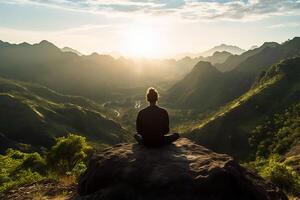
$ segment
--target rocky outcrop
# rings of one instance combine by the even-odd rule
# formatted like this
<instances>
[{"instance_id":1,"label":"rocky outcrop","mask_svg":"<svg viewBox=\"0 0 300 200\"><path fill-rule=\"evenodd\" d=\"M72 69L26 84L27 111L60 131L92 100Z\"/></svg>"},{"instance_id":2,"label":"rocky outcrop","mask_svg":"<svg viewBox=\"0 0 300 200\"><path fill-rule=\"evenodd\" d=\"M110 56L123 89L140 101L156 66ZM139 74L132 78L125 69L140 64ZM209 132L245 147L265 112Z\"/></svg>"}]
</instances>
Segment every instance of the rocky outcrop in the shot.
<instances>
[{"instance_id":1,"label":"rocky outcrop","mask_svg":"<svg viewBox=\"0 0 300 200\"><path fill-rule=\"evenodd\" d=\"M267 199L274 200L287 199L285 195L276 187L272 184L267 182L255 174L245 169L235 162L230 156L222 154L215 153L186 139L180 139L175 144L162 147L162 148L151 149L137 144L121 144L107 149L95 155L90 162L88 168L80 179L78 186L79 199L103 199L108 200L112 199L121 200L166 200L170 199L175 200L190 200L209 199L214 200L229 199L233 200L240 199L244 200Z\"/></svg>"}]
</instances>

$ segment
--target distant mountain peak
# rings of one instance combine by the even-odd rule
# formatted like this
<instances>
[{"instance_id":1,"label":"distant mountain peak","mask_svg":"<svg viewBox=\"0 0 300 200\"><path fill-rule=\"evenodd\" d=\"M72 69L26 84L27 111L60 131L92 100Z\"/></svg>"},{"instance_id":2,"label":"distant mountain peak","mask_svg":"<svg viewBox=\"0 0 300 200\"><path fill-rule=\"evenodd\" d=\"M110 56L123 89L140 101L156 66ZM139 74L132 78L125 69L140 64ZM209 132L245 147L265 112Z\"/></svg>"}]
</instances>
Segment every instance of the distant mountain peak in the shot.
<instances>
[{"instance_id":1,"label":"distant mountain peak","mask_svg":"<svg viewBox=\"0 0 300 200\"><path fill-rule=\"evenodd\" d=\"M96 52L92 52L94 53L90 54L91 57L95 57L100 56L100 54Z\"/></svg>"},{"instance_id":2,"label":"distant mountain peak","mask_svg":"<svg viewBox=\"0 0 300 200\"><path fill-rule=\"evenodd\" d=\"M211 63L206 61L200 61L194 66L198 68L200 67L202 68L205 67L213 67Z\"/></svg>"},{"instance_id":3,"label":"distant mountain peak","mask_svg":"<svg viewBox=\"0 0 300 200\"><path fill-rule=\"evenodd\" d=\"M295 40L300 40L300 37L293 37L295 38L291 39L292 40L297 41Z\"/></svg>"},{"instance_id":4,"label":"distant mountain peak","mask_svg":"<svg viewBox=\"0 0 300 200\"><path fill-rule=\"evenodd\" d=\"M214 54L214 53L218 51L221 52L225 51L230 53L233 54L239 54L237 55L244 53L246 50L240 48L240 47L232 45L228 45L223 43L224 44L221 44L210 49L201 53L200 55L203 56L210 56Z\"/></svg>"},{"instance_id":5,"label":"distant mountain peak","mask_svg":"<svg viewBox=\"0 0 300 200\"><path fill-rule=\"evenodd\" d=\"M299 44L300 42L300 37L295 37L293 38L288 40L283 43L284 44Z\"/></svg>"},{"instance_id":6,"label":"distant mountain peak","mask_svg":"<svg viewBox=\"0 0 300 200\"><path fill-rule=\"evenodd\" d=\"M77 50L74 49L69 47L64 47L60 50L64 52L69 52L77 54L79 56L84 55L82 53Z\"/></svg>"},{"instance_id":7,"label":"distant mountain peak","mask_svg":"<svg viewBox=\"0 0 300 200\"><path fill-rule=\"evenodd\" d=\"M262 46L260 47L275 47L281 45L276 42L264 42Z\"/></svg>"},{"instance_id":8,"label":"distant mountain peak","mask_svg":"<svg viewBox=\"0 0 300 200\"><path fill-rule=\"evenodd\" d=\"M25 42L18 44L21 46L31 46L29 43Z\"/></svg>"},{"instance_id":9,"label":"distant mountain peak","mask_svg":"<svg viewBox=\"0 0 300 200\"><path fill-rule=\"evenodd\" d=\"M217 51L215 52L214 52L212 56L223 55L233 55L229 52L225 51Z\"/></svg>"},{"instance_id":10,"label":"distant mountain peak","mask_svg":"<svg viewBox=\"0 0 300 200\"><path fill-rule=\"evenodd\" d=\"M52 43L46 40L42 40L39 44L44 45L54 45Z\"/></svg>"},{"instance_id":11,"label":"distant mountain peak","mask_svg":"<svg viewBox=\"0 0 300 200\"><path fill-rule=\"evenodd\" d=\"M216 52L218 51L221 52L225 51L231 53L231 54L235 54L239 55L247 51L237 46L232 45L228 45L223 43L222 44L215 46L212 48L208 50L198 53L186 53L180 54L177 56L181 58L188 57L194 58L199 57L206 57L211 56Z\"/></svg>"},{"instance_id":12,"label":"distant mountain peak","mask_svg":"<svg viewBox=\"0 0 300 200\"><path fill-rule=\"evenodd\" d=\"M201 73L201 74L208 73L213 73L220 72L209 62L203 61L199 61L195 66L192 71L191 73L193 74L194 73L198 73L196 74Z\"/></svg>"},{"instance_id":13,"label":"distant mountain peak","mask_svg":"<svg viewBox=\"0 0 300 200\"><path fill-rule=\"evenodd\" d=\"M221 44L217 46L214 47L238 47L233 45L228 45L224 43Z\"/></svg>"},{"instance_id":14,"label":"distant mountain peak","mask_svg":"<svg viewBox=\"0 0 300 200\"><path fill-rule=\"evenodd\" d=\"M252 45L249 50L252 50L258 48L260 47L257 45Z\"/></svg>"},{"instance_id":15,"label":"distant mountain peak","mask_svg":"<svg viewBox=\"0 0 300 200\"><path fill-rule=\"evenodd\" d=\"M46 40L43 40L39 43L34 45L36 45L44 47L53 48L57 49L59 48L52 43Z\"/></svg>"},{"instance_id":16,"label":"distant mountain peak","mask_svg":"<svg viewBox=\"0 0 300 200\"><path fill-rule=\"evenodd\" d=\"M0 47L6 47L12 45L10 43L0 40Z\"/></svg>"}]
</instances>

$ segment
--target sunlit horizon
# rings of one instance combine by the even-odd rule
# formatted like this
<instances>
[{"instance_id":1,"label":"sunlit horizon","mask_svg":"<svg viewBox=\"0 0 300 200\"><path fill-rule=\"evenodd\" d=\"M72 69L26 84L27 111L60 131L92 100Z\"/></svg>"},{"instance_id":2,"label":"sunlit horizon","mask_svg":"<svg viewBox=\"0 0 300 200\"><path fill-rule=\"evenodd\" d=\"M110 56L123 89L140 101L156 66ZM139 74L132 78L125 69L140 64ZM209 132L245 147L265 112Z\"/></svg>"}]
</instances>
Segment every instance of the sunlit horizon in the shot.
<instances>
[{"instance_id":1,"label":"sunlit horizon","mask_svg":"<svg viewBox=\"0 0 300 200\"><path fill-rule=\"evenodd\" d=\"M104 0L94 1L81 0L77 1L52 0L48 1L28 0L12 0L0 2L0 40L12 43L19 43L26 42L31 44L46 40L51 42L60 48L67 47L74 48L86 56L95 52L102 54L109 54L115 57L123 56L130 58L174 58L179 55L199 53L221 44L233 45L248 50L254 45L260 46L266 41L272 41L280 43L300 35L300 5L300 1L274 1L270 4L264 1L216 1L177 0L173 1L133 1L129 0L121 1L117 0L111 1Z\"/></svg>"}]
</instances>

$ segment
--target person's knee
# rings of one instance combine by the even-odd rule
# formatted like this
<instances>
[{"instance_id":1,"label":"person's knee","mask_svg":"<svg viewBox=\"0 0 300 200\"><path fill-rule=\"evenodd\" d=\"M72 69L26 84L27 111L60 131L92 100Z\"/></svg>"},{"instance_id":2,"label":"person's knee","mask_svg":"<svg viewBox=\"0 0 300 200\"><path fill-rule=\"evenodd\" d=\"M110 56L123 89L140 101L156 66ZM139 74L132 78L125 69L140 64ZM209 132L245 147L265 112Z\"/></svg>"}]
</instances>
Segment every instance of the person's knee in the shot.
<instances>
[{"instance_id":1,"label":"person's knee","mask_svg":"<svg viewBox=\"0 0 300 200\"><path fill-rule=\"evenodd\" d=\"M143 143L143 139L142 135L138 134L135 134L134 137L135 139L139 144Z\"/></svg>"},{"instance_id":2,"label":"person's knee","mask_svg":"<svg viewBox=\"0 0 300 200\"><path fill-rule=\"evenodd\" d=\"M176 139L180 138L180 137L179 133L173 133L173 134Z\"/></svg>"},{"instance_id":3,"label":"person's knee","mask_svg":"<svg viewBox=\"0 0 300 200\"><path fill-rule=\"evenodd\" d=\"M173 133L167 136L165 136L165 143L168 144L169 144L179 139L179 137L180 137L178 133Z\"/></svg>"}]
</instances>

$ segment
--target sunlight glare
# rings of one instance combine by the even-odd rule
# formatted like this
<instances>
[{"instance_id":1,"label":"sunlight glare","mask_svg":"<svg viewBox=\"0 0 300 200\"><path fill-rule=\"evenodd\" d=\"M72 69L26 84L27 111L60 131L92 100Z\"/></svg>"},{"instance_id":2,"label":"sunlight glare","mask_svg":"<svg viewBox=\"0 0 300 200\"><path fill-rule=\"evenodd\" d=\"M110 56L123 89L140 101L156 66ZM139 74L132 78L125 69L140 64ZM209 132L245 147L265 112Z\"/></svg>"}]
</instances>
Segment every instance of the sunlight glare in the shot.
<instances>
[{"instance_id":1,"label":"sunlight glare","mask_svg":"<svg viewBox=\"0 0 300 200\"><path fill-rule=\"evenodd\" d=\"M160 41L159 32L154 29L155 28L138 27L134 27L130 29L125 33L125 39L124 43L123 52L126 55L133 57L143 57L150 58L159 57L161 56Z\"/></svg>"}]
</instances>

